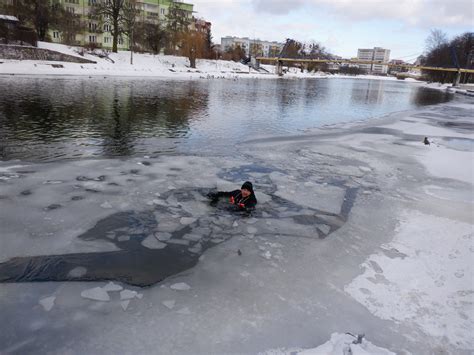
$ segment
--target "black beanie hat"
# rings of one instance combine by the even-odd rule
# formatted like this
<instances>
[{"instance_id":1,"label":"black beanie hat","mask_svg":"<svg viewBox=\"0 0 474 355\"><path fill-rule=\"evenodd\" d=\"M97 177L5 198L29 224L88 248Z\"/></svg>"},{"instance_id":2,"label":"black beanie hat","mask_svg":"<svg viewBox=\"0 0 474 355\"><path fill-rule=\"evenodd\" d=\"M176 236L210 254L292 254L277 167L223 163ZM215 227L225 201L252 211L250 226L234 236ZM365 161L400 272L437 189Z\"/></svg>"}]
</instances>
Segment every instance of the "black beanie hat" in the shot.
<instances>
[{"instance_id":1,"label":"black beanie hat","mask_svg":"<svg viewBox=\"0 0 474 355\"><path fill-rule=\"evenodd\" d=\"M245 189L251 192L251 193L255 192L253 190L253 186L251 182L247 181L242 185L241 189Z\"/></svg>"}]
</instances>

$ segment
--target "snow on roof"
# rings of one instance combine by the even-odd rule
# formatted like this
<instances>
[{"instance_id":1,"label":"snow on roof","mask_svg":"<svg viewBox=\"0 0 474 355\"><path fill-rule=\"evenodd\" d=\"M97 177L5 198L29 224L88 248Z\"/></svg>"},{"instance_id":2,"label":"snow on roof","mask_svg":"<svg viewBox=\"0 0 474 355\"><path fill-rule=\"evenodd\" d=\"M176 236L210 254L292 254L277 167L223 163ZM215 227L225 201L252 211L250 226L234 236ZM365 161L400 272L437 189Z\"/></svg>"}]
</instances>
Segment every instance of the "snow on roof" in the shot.
<instances>
[{"instance_id":1,"label":"snow on roof","mask_svg":"<svg viewBox=\"0 0 474 355\"><path fill-rule=\"evenodd\" d=\"M4 15L0 14L0 20L4 20L11 21L19 22L18 18L14 16L6 15Z\"/></svg>"}]
</instances>

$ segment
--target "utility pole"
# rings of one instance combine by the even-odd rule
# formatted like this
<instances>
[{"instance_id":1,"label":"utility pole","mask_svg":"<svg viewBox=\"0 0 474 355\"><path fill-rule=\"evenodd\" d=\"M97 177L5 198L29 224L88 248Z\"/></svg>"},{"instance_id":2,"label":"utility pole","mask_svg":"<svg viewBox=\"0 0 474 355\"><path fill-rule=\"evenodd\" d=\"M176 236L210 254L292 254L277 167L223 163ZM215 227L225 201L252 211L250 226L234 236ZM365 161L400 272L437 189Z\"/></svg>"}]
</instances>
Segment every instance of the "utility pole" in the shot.
<instances>
[{"instance_id":1,"label":"utility pole","mask_svg":"<svg viewBox=\"0 0 474 355\"><path fill-rule=\"evenodd\" d=\"M130 48L131 55L130 60L130 64L133 65L133 45L134 31L132 27L131 33L131 37L130 35L131 39Z\"/></svg>"},{"instance_id":2,"label":"utility pole","mask_svg":"<svg viewBox=\"0 0 474 355\"><path fill-rule=\"evenodd\" d=\"M457 71L453 81L453 87L459 86L461 75L460 67L458 58L454 46L451 46L450 48L450 52L452 59L453 62L457 69Z\"/></svg>"}]
</instances>

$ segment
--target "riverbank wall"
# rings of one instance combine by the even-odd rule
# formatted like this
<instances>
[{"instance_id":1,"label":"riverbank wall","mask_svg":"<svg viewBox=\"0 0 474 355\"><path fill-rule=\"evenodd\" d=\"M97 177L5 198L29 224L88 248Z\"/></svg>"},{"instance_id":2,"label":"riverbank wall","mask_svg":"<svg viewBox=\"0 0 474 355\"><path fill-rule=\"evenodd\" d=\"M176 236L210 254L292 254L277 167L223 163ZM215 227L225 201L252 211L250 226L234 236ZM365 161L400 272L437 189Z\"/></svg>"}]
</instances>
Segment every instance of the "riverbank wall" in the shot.
<instances>
[{"instance_id":1,"label":"riverbank wall","mask_svg":"<svg viewBox=\"0 0 474 355\"><path fill-rule=\"evenodd\" d=\"M74 56L44 48L39 48L31 46L7 45L0 44L0 59L17 60L25 60L48 61L55 61L73 63L91 64L95 64L96 62L91 60Z\"/></svg>"}]
</instances>

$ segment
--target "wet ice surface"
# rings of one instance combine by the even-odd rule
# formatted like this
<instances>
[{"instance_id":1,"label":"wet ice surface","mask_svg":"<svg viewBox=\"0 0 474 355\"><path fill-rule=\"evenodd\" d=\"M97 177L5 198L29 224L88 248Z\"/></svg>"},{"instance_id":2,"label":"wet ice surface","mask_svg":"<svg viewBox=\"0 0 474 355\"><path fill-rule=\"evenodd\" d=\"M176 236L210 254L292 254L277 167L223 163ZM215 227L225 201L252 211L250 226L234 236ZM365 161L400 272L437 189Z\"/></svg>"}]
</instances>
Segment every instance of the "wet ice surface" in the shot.
<instances>
[{"instance_id":1,"label":"wet ice surface","mask_svg":"<svg viewBox=\"0 0 474 355\"><path fill-rule=\"evenodd\" d=\"M193 186L185 171L196 172L197 163L188 165L190 158L175 157L161 160L147 159L149 164L140 169L134 168L140 160L121 162L119 170L114 165L118 163L112 160L83 162L53 164L44 166L36 165L38 172L30 171L26 174L22 168L14 167L5 183L17 191L27 189L31 194L8 195L1 201L9 204L8 222L11 238L4 238L5 246L1 251L4 263L0 264L0 282L52 281L84 281L115 280L138 286L148 286L192 267L206 250L237 235L285 235L297 238L324 238L342 226L347 218L357 189L345 187L343 183L309 183L302 179L298 193L292 190L297 178L256 165L239 167L238 160L229 168L217 169L206 159L207 168L217 172L213 183L206 187ZM206 194L219 184L238 187L244 179L254 180L260 202L257 210L250 216L234 210L228 202L222 201L215 208L210 206ZM106 215L90 228L76 236L71 233L77 221L74 214L79 209L89 214L83 222L87 227L95 210L99 216ZM19 236L18 229L25 225L24 219L11 219L17 208L34 220L27 223L31 228L26 228ZM76 163L81 170L94 171L94 176L73 176ZM41 242L39 250L31 249L31 241ZM57 248L53 247L56 242L61 243L68 239L70 244ZM184 159L185 169L176 166L180 159ZM267 259L271 258L268 251L261 254ZM24 238L25 244L18 244L18 238Z\"/></svg>"},{"instance_id":2,"label":"wet ice surface","mask_svg":"<svg viewBox=\"0 0 474 355\"><path fill-rule=\"evenodd\" d=\"M312 349L326 342L334 332L364 334L373 344L396 353L430 353L467 354L472 351L470 329L474 291L469 283L473 276L469 230L472 225L472 183L468 183L469 171L456 167L448 158L461 150L441 143L450 138L473 139L467 126L441 125L438 121L469 121L471 109L453 106L436 106L401 117L415 122L417 131L410 132L409 126L374 129L364 127L344 132L325 130L313 135L272 139L244 143L232 157L175 156L146 159L71 161L59 164L32 164L9 162L0 163L0 224L1 228L0 277L40 281L41 275L75 282L8 282L0 284L1 314L0 353L146 353L179 354L238 353L253 354L276 348ZM234 213L223 200L217 208L210 207L204 193L209 189L230 190L249 179L255 183L259 205L251 217ZM427 130L435 126L443 127L430 137L441 144L428 147L421 144L424 121ZM436 156L445 158L451 174L437 170ZM415 267L417 278L404 270ZM456 240L466 247L459 251ZM447 246L442 239L452 238Z\"/></svg>"}]
</instances>

